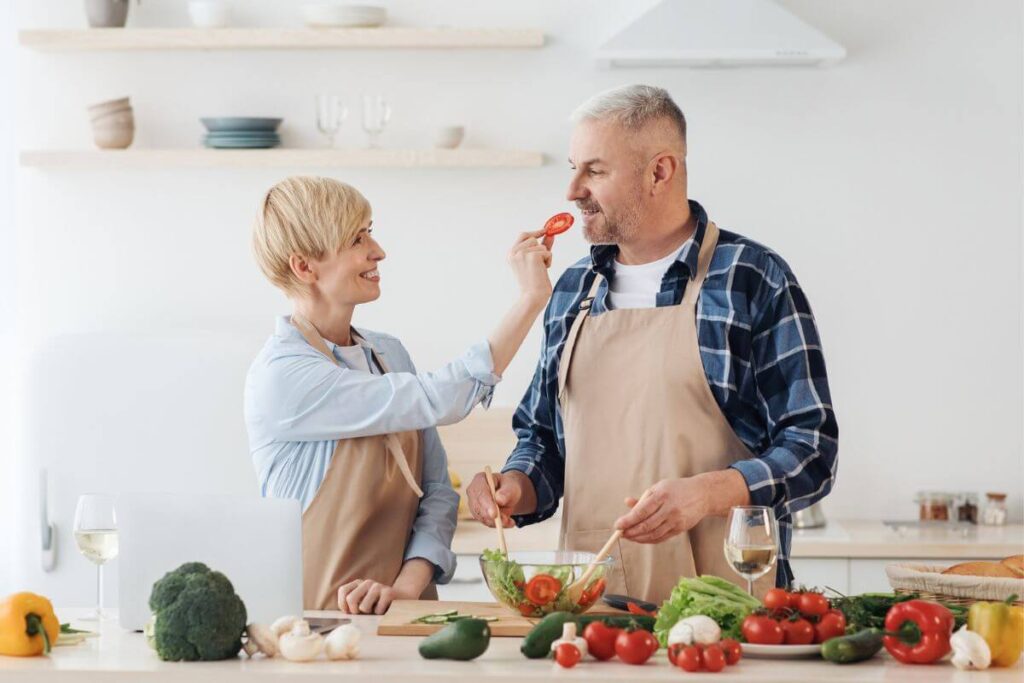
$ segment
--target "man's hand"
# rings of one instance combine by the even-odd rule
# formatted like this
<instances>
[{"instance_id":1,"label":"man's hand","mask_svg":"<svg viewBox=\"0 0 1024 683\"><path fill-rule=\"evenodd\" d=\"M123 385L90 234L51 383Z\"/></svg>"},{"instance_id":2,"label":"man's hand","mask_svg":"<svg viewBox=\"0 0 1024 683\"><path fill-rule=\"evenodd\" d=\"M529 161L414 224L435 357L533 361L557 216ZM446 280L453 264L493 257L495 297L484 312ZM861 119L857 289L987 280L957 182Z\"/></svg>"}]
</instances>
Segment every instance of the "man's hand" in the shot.
<instances>
[{"instance_id":1,"label":"man's hand","mask_svg":"<svg viewBox=\"0 0 1024 683\"><path fill-rule=\"evenodd\" d=\"M467 503L473 517L487 526L495 527L495 512L494 500L497 501L501 515L502 525L506 528L515 527L510 515L532 513L536 508L536 497L532 482L526 475L519 472L512 471L505 473L493 473L496 492L496 497L493 501L484 473L477 473L467 488Z\"/></svg>"},{"instance_id":2,"label":"man's hand","mask_svg":"<svg viewBox=\"0 0 1024 683\"><path fill-rule=\"evenodd\" d=\"M636 498L626 498L625 503L633 509L615 521L615 529L622 529L624 538L640 543L660 543L691 529L707 516L725 514L731 506L749 504L749 492L741 474L733 469L720 472L711 472L685 478L661 480L652 487L647 497L639 505Z\"/></svg>"}]
</instances>

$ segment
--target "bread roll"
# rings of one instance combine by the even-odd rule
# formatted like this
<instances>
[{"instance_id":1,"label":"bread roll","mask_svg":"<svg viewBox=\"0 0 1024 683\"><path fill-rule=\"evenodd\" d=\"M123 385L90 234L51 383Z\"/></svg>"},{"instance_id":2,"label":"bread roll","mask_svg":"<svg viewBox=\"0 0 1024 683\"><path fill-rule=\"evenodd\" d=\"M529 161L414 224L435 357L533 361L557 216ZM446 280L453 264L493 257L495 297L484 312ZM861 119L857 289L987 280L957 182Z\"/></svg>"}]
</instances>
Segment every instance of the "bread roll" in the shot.
<instances>
[{"instance_id":1,"label":"bread roll","mask_svg":"<svg viewBox=\"0 0 1024 683\"><path fill-rule=\"evenodd\" d=\"M975 576L1005 578L1020 578L1021 575L1017 573L1007 565L997 562L977 561L973 561L955 565L942 572L945 575L954 575Z\"/></svg>"}]
</instances>

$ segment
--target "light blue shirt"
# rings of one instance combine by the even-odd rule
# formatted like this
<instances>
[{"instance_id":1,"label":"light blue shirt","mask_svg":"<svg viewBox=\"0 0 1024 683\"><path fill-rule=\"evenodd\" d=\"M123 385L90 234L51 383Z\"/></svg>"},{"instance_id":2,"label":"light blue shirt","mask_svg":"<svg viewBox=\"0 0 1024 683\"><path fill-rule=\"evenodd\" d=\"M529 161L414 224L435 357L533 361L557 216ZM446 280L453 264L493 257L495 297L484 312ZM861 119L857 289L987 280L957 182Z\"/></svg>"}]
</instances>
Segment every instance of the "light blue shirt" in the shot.
<instances>
[{"instance_id":1,"label":"light blue shirt","mask_svg":"<svg viewBox=\"0 0 1024 683\"><path fill-rule=\"evenodd\" d=\"M475 344L463 356L432 373L417 373L410 356L397 337L358 329L366 344L379 355L390 372L376 375L348 367L336 345L325 339L325 343L342 366L335 365L307 342L286 316L277 318L275 331L250 366L245 385L244 409L251 453L262 496L298 499L305 511L325 476L338 440L421 429L423 456L422 487L423 491L404 559L423 558L436 565L434 581L443 584L450 580L457 562L450 548L457 520L458 495L452 488L447 470L447 457L435 427L463 420L479 402L488 407L499 378L493 372L493 361L487 341Z\"/></svg>"}]
</instances>

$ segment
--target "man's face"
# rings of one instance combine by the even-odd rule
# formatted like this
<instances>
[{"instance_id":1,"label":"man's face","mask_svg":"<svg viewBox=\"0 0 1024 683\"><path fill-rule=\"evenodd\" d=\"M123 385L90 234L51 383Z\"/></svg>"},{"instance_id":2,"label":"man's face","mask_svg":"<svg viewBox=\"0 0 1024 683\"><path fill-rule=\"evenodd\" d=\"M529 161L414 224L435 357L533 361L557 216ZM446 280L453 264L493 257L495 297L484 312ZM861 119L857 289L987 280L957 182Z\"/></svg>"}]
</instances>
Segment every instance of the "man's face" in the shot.
<instances>
[{"instance_id":1,"label":"man's face","mask_svg":"<svg viewBox=\"0 0 1024 683\"><path fill-rule=\"evenodd\" d=\"M574 172L566 197L582 211L584 236L589 242L597 244L614 244L633 239L639 231L643 213L644 200L643 183L643 160L640 153L630 143L630 135L616 123L585 119L575 127L571 138L569 162Z\"/></svg>"}]
</instances>

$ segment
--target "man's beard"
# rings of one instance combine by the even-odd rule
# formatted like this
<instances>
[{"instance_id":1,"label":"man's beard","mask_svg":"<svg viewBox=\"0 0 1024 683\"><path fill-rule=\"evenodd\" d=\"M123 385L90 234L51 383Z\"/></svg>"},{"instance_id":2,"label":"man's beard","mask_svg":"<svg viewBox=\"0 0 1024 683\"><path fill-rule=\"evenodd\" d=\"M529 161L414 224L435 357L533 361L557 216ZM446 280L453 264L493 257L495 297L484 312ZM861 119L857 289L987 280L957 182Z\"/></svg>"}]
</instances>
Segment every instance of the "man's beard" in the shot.
<instances>
[{"instance_id":1,"label":"man's beard","mask_svg":"<svg viewBox=\"0 0 1024 683\"><path fill-rule=\"evenodd\" d=\"M577 202L577 206L581 211L596 208L601 212L595 216L594 223L590 224L584 223L583 230L584 238L592 244L617 244L631 240L638 234L639 230L641 211L639 196L614 215L610 215L593 202Z\"/></svg>"}]
</instances>

